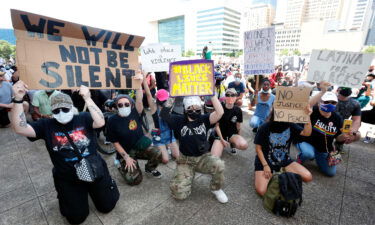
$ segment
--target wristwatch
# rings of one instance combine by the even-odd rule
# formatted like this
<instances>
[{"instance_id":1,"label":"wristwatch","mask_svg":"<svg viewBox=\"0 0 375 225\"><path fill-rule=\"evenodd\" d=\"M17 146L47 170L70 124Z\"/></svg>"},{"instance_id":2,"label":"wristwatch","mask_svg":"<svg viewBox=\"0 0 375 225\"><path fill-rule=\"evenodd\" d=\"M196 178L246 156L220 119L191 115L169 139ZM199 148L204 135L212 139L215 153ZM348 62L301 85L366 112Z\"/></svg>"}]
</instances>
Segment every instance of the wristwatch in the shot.
<instances>
[{"instance_id":1,"label":"wristwatch","mask_svg":"<svg viewBox=\"0 0 375 225\"><path fill-rule=\"evenodd\" d=\"M14 98L12 98L12 101L13 103L22 104L24 100L23 99L21 100L17 100Z\"/></svg>"}]
</instances>

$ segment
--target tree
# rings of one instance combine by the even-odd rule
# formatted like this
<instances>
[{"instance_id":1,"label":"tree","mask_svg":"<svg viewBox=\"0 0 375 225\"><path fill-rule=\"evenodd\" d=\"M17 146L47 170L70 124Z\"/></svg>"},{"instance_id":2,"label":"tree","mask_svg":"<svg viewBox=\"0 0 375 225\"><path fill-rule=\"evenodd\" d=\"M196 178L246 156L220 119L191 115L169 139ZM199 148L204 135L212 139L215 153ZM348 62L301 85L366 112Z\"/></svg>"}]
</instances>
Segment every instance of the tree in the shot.
<instances>
[{"instance_id":1,"label":"tree","mask_svg":"<svg viewBox=\"0 0 375 225\"><path fill-rule=\"evenodd\" d=\"M193 50L189 49L189 50L185 52L184 50L182 54L183 57L188 57L196 55L195 54Z\"/></svg>"},{"instance_id":2,"label":"tree","mask_svg":"<svg viewBox=\"0 0 375 225\"><path fill-rule=\"evenodd\" d=\"M15 56L15 49L16 49L14 45L12 45L8 42L4 40L0 40L0 58L5 58L3 59L10 60L8 59L12 56Z\"/></svg>"},{"instance_id":3,"label":"tree","mask_svg":"<svg viewBox=\"0 0 375 225\"><path fill-rule=\"evenodd\" d=\"M294 55L300 56L301 54L302 53L298 50L294 50L293 52L293 56Z\"/></svg>"},{"instance_id":4,"label":"tree","mask_svg":"<svg viewBox=\"0 0 375 225\"><path fill-rule=\"evenodd\" d=\"M280 56L288 56L289 54L289 50L287 49L282 49L280 52Z\"/></svg>"},{"instance_id":5,"label":"tree","mask_svg":"<svg viewBox=\"0 0 375 225\"><path fill-rule=\"evenodd\" d=\"M369 46L368 46L364 49L363 50L364 53L375 53L375 46L371 46L373 45Z\"/></svg>"}]
</instances>

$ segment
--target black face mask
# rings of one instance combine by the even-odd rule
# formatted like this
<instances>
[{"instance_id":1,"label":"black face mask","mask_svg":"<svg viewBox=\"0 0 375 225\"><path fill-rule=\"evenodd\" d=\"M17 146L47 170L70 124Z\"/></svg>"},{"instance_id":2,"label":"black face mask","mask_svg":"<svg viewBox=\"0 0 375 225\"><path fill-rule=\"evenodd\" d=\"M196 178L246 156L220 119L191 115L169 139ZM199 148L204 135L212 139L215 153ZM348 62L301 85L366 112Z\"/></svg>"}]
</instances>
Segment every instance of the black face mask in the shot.
<instances>
[{"instance_id":1,"label":"black face mask","mask_svg":"<svg viewBox=\"0 0 375 225\"><path fill-rule=\"evenodd\" d=\"M157 105L163 106L166 101L167 100L163 101L156 100Z\"/></svg>"},{"instance_id":2,"label":"black face mask","mask_svg":"<svg viewBox=\"0 0 375 225\"><path fill-rule=\"evenodd\" d=\"M344 88L346 89L341 89L339 93L341 95L345 97L347 97L351 95L352 94L352 90L348 88Z\"/></svg>"},{"instance_id":3,"label":"black face mask","mask_svg":"<svg viewBox=\"0 0 375 225\"><path fill-rule=\"evenodd\" d=\"M200 112L192 111L194 112L189 112L188 111L187 116L193 120L195 120L199 118L201 114L201 112Z\"/></svg>"}]
</instances>

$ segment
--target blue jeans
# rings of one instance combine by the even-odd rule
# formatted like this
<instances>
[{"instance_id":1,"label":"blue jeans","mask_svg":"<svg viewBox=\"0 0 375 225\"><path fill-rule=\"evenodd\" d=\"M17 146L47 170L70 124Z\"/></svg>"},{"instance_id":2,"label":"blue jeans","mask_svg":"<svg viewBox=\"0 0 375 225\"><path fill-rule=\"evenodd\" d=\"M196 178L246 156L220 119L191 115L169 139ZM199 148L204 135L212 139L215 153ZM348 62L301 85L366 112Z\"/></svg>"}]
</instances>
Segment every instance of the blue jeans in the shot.
<instances>
[{"instance_id":1,"label":"blue jeans","mask_svg":"<svg viewBox=\"0 0 375 225\"><path fill-rule=\"evenodd\" d=\"M265 120L259 117L254 115L254 117L253 115L249 123L250 127L255 128L257 128L261 126L265 121Z\"/></svg>"},{"instance_id":2,"label":"blue jeans","mask_svg":"<svg viewBox=\"0 0 375 225\"><path fill-rule=\"evenodd\" d=\"M310 144L306 142L300 142L302 143L297 143L296 146L300 152L299 155L300 160L304 161L307 160L311 160L315 158L317 164L320 170L326 175L332 177L336 174L336 166L329 166L327 161L328 153L323 153L319 152Z\"/></svg>"}]
</instances>

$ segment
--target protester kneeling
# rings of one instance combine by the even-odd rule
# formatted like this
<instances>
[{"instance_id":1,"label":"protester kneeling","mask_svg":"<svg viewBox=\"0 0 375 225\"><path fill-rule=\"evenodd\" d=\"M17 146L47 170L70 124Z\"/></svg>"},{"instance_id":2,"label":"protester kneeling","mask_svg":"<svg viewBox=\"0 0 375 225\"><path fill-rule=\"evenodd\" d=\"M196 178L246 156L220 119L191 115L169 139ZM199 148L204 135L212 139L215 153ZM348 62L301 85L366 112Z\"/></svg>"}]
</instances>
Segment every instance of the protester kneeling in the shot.
<instances>
[{"instance_id":1,"label":"protester kneeling","mask_svg":"<svg viewBox=\"0 0 375 225\"><path fill-rule=\"evenodd\" d=\"M211 153L216 156L221 157L223 149L227 147L232 147L231 154L235 154L237 153L236 149L243 150L247 150L248 144L244 138L240 134L241 124L243 121L242 112L241 108L235 105L237 93L234 88L231 88L226 91L225 96L225 102L221 104L224 109L224 113L222 117L219 121L215 126L216 135L215 135L212 148Z\"/></svg>"},{"instance_id":2,"label":"protester kneeling","mask_svg":"<svg viewBox=\"0 0 375 225\"><path fill-rule=\"evenodd\" d=\"M298 136L310 136L312 128L310 122L306 123L303 128L297 124L284 122L278 122L274 121L274 113L272 109L270 116L269 121L262 125L259 129L255 137L254 141L256 153L257 153L254 164L255 170L255 188L257 193L262 196L266 193L268 184L274 172L279 172L281 168L285 168L285 171L299 174L304 182L309 182L313 179L311 173L303 166L293 161L289 155L290 147L293 140ZM310 115L311 109L309 107L307 110Z\"/></svg>"},{"instance_id":3,"label":"protester kneeling","mask_svg":"<svg viewBox=\"0 0 375 225\"><path fill-rule=\"evenodd\" d=\"M228 199L222 188L224 180L224 172L225 166L223 161L217 156L211 156L209 143L207 141L207 133L211 125L219 121L224 112L219 101L216 96L210 97L215 110L213 113L202 114L202 107L200 98L197 96L190 97L185 97L183 101L185 111L184 115L176 115L170 113L174 99L172 98L168 99L160 113L161 118L166 121L169 126L175 132L176 137L179 141L180 155L176 162L177 164L175 174L171 182L170 188L172 192L173 197L180 200L185 199L190 195L193 181L196 172L207 174L211 174L212 178L210 187L212 192L220 203L226 203Z\"/></svg>"},{"instance_id":4,"label":"protester kneeling","mask_svg":"<svg viewBox=\"0 0 375 225\"><path fill-rule=\"evenodd\" d=\"M43 139L45 142L54 167L52 171L61 214L72 224L78 224L84 222L89 214L88 194L89 194L97 210L103 213L108 213L114 208L119 198L119 192L115 182L110 175L106 163L96 151L97 147L94 128L101 128L104 124L104 118L102 113L91 98L89 89L82 85L80 89L80 94L85 101L90 113L85 112L78 114L74 114L74 109L72 101L68 95L61 93L57 94L51 98L51 107L54 118L44 118L30 124L27 124L22 105L22 100L27 90L26 86L22 81L18 81L13 87L14 99L14 105L12 111L12 126L16 133L27 137L32 141Z\"/></svg>"}]
</instances>

